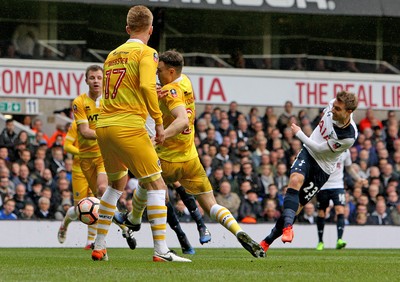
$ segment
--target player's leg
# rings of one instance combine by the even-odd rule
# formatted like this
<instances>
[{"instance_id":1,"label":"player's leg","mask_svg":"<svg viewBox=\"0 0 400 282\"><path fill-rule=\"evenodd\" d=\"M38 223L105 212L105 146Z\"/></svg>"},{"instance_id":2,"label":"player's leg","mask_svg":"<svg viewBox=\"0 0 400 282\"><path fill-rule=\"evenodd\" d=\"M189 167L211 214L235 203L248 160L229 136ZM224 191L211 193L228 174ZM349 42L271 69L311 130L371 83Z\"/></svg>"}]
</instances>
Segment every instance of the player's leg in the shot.
<instances>
[{"instance_id":1,"label":"player's leg","mask_svg":"<svg viewBox=\"0 0 400 282\"><path fill-rule=\"evenodd\" d=\"M317 195L317 210L318 208L317 216L316 225L317 223L318 241L317 250L323 250L324 246L323 237L325 224L326 210L329 204L330 197L329 196L329 192L326 190L321 190Z\"/></svg>"},{"instance_id":2,"label":"player's leg","mask_svg":"<svg viewBox=\"0 0 400 282\"><path fill-rule=\"evenodd\" d=\"M100 158L93 159L92 162L95 165L97 174L96 182L98 199L101 198L99 210L105 213L107 208L110 208L105 204L109 204L112 206L114 203L115 197L117 197L113 188L108 186L108 178L105 170L103 158L99 157ZM136 249L136 240L134 237L133 232L130 232L128 228L124 225L114 221L115 224L121 229L123 238L125 238L130 249ZM121 192L121 194L117 192L118 196L117 203L125 187L122 188L122 186L127 180L123 179L121 183L117 182L114 187L117 187L116 191ZM102 219L102 228L108 228L110 227L105 225L111 225L112 219L111 221L107 219ZM114 212L118 210L115 206ZM103 206L101 206L101 201L103 201ZM111 210L107 210L107 212L112 212Z\"/></svg>"},{"instance_id":3,"label":"player's leg","mask_svg":"<svg viewBox=\"0 0 400 282\"><path fill-rule=\"evenodd\" d=\"M321 187L325 184L329 177L319 166L315 160L310 155L307 150L302 149L291 168L291 173L287 190L284 201L284 210L282 214L284 220L282 234L282 242L292 242L294 235L292 226L296 218L296 216L309 201L317 194Z\"/></svg>"},{"instance_id":4,"label":"player's leg","mask_svg":"<svg viewBox=\"0 0 400 282\"><path fill-rule=\"evenodd\" d=\"M344 211L344 207L346 203L345 198L345 193L344 189L335 189L332 199L334 203L335 212L337 216L337 233L338 241L337 239L336 249L340 249L344 248L347 244L342 238L344 232L345 224Z\"/></svg>"},{"instance_id":5,"label":"player's leg","mask_svg":"<svg viewBox=\"0 0 400 282\"><path fill-rule=\"evenodd\" d=\"M57 236L59 243L63 244L65 242L67 234L68 227L71 221L75 220L77 219L77 215L75 210L75 206L73 206L69 208L61 224L58 231Z\"/></svg>"},{"instance_id":6,"label":"player's leg","mask_svg":"<svg viewBox=\"0 0 400 282\"><path fill-rule=\"evenodd\" d=\"M265 253L260 245L256 242L245 232L244 232L231 213L228 209L218 204L217 204L212 191L197 195L195 195L200 205L206 213L210 215L211 218L215 220L222 225L233 234L235 235L238 240L246 250L250 252L254 257L264 257Z\"/></svg>"},{"instance_id":7,"label":"player's leg","mask_svg":"<svg viewBox=\"0 0 400 282\"><path fill-rule=\"evenodd\" d=\"M106 248L106 237L108 233L116 207L117 202L122 194L122 190L125 188L127 181L127 170L125 173L121 172L121 174L117 175L115 181L114 179L110 179L112 183L112 187L108 187L102 197L101 196L99 211L99 217L97 229L97 235L94 246L94 249L92 253L92 260L108 260Z\"/></svg>"},{"instance_id":8,"label":"player's leg","mask_svg":"<svg viewBox=\"0 0 400 282\"><path fill-rule=\"evenodd\" d=\"M297 210L298 211L300 202L299 197L299 192L301 188L310 169L310 159L312 159L307 150L303 149L298 155L291 168L290 173L290 177L289 181L288 186L284 200L282 216L283 220L282 233L282 238L281 238L284 243L292 241L294 236L292 226L294 222ZM276 225L277 228L280 228L280 225Z\"/></svg>"},{"instance_id":9,"label":"player's leg","mask_svg":"<svg viewBox=\"0 0 400 282\"><path fill-rule=\"evenodd\" d=\"M194 197L186 192L184 188L179 182L175 182L174 185L175 189L179 195L185 205L188 209L192 218L196 222L197 228L199 232L199 239L201 244L207 243L207 242L211 241L211 234L207 228L205 224L202 216L197 205Z\"/></svg>"},{"instance_id":10,"label":"player's leg","mask_svg":"<svg viewBox=\"0 0 400 282\"><path fill-rule=\"evenodd\" d=\"M167 205L166 203L167 209L167 221L172 230L175 232L181 245L182 251L185 254L195 254L195 250L194 249L191 245L186 235L182 229L178 218L172 205L170 201L168 201Z\"/></svg>"},{"instance_id":11,"label":"player's leg","mask_svg":"<svg viewBox=\"0 0 400 282\"><path fill-rule=\"evenodd\" d=\"M123 136L118 136L118 130L113 127L109 127L105 128L98 128L96 131L98 138L98 142L102 155L101 162L106 167L107 175L102 174L98 174L100 183L96 182L97 186L101 187L105 185L107 187L100 200L99 215L97 235L92 256L92 260L107 260L108 258L106 248L106 239L116 208L117 203L122 193L123 189L125 189L127 181L127 167L122 162L118 154L122 149L121 144L115 144L115 139L123 139ZM108 180L112 183L112 187L107 186Z\"/></svg>"},{"instance_id":12,"label":"player's leg","mask_svg":"<svg viewBox=\"0 0 400 282\"><path fill-rule=\"evenodd\" d=\"M208 215L222 225L233 234L234 234L243 247L255 257L261 257L265 256L265 253L260 245L253 240L246 232L244 232L228 209L216 203L212 187L204 170L198 158L192 160L187 162L181 167L182 171L182 177L180 181L189 194L195 195L200 205Z\"/></svg>"},{"instance_id":13,"label":"player's leg","mask_svg":"<svg viewBox=\"0 0 400 282\"><path fill-rule=\"evenodd\" d=\"M266 251L268 250L270 245L278 238L282 235L284 221L282 216L280 216L277 220L274 227L273 228L268 236L265 237L260 243L260 244L263 248L265 252Z\"/></svg>"},{"instance_id":14,"label":"player's leg","mask_svg":"<svg viewBox=\"0 0 400 282\"><path fill-rule=\"evenodd\" d=\"M282 240L284 243L292 241L294 236L292 226L295 220L296 214L299 208L299 191L304 181L304 175L296 172L292 172L289 179L288 188L285 195L284 202L284 206L283 204L284 209L282 215L283 219L282 234Z\"/></svg>"},{"instance_id":15,"label":"player's leg","mask_svg":"<svg viewBox=\"0 0 400 282\"><path fill-rule=\"evenodd\" d=\"M87 184L89 188L84 191L82 189L81 196L84 198L82 195L86 194L89 197L88 193L93 193L94 197L100 198L98 186L97 179L98 174L97 163L100 162L102 166L102 171L105 172L104 166L101 161L97 160L100 158L85 158L80 160L80 166L83 174L85 178ZM97 229L98 221L96 223L88 226L88 234L87 243L85 249L89 250L94 242L97 235ZM100 186L100 191L104 192L104 185Z\"/></svg>"},{"instance_id":16,"label":"player's leg","mask_svg":"<svg viewBox=\"0 0 400 282\"><path fill-rule=\"evenodd\" d=\"M170 261L183 262L190 262L190 260L180 257L171 252L167 246L166 241L167 208L165 203L166 199L166 190L167 188L160 174L144 179L140 179L142 184L147 190L148 199L147 202L147 215L151 228L153 237L154 247L153 262L166 262Z\"/></svg>"},{"instance_id":17,"label":"player's leg","mask_svg":"<svg viewBox=\"0 0 400 282\"><path fill-rule=\"evenodd\" d=\"M121 215L122 217L122 222L125 221L130 229L134 231L139 231L141 225L143 213L147 205L147 190L139 185L138 186L135 190L134 189L132 200L132 210L130 213Z\"/></svg>"},{"instance_id":18,"label":"player's leg","mask_svg":"<svg viewBox=\"0 0 400 282\"><path fill-rule=\"evenodd\" d=\"M75 168L72 173L72 188L74 200L74 206L69 208L60 226L58 233L58 239L60 243L64 243L66 239L67 232L69 224L73 221L77 219L76 207L79 201L83 198L93 196L87 180L83 173L80 168ZM96 224L88 226L87 240L85 247L86 250L91 249L92 244L96 236L97 231Z\"/></svg>"}]
</instances>

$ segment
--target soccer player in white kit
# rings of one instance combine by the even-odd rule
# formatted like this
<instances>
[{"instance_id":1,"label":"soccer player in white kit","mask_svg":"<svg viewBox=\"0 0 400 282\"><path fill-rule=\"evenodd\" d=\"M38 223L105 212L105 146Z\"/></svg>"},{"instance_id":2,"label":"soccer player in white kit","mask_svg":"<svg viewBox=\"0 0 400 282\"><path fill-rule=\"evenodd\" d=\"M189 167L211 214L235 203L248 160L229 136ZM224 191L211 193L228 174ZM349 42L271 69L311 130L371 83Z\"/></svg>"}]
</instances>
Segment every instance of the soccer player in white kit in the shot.
<instances>
[{"instance_id":1,"label":"soccer player in white kit","mask_svg":"<svg viewBox=\"0 0 400 282\"><path fill-rule=\"evenodd\" d=\"M284 210L270 234L260 243L264 250L267 251L272 242L282 235L281 241L290 243L293 239L294 235L292 226L296 216L301 210L314 196L327 181L329 177L334 171L341 154L353 145L358 135L356 125L351 115L358 106L358 100L356 95L346 91L338 92L336 98L330 101L319 124L314 130L310 137L306 136L299 126L292 124L291 127L294 133L303 143L304 148L301 150L291 168L290 175L290 179L284 201Z\"/></svg>"},{"instance_id":2,"label":"soccer player in white kit","mask_svg":"<svg viewBox=\"0 0 400 282\"><path fill-rule=\"evenodd\" d=\"M369 182L365 179L361 178L354 170L351 165L352 165L351 155L349 150L347 150L341 154L335 171L330 176L328 180L317 194L317 207L318 211L317 222L317 226L319 242L316 249L319 250L324 250L323 236L326 216L326 211L332 199L336 216L337 234L337 240L336 249L341 249L345 247L347 243L342 240L345 225L344 208L346 204L344 184L344 170L357 182L361 182L365 184Z\"/></svg>"}]
</instances>

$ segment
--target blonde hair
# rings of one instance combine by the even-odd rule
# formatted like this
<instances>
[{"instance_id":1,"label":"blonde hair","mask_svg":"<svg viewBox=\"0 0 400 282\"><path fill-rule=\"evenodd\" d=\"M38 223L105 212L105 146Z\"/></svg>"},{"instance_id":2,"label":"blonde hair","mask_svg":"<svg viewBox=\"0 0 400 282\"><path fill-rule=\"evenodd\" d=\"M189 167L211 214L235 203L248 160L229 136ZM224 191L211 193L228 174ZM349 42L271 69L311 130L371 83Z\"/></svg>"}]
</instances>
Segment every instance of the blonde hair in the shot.
<instances>
[{"instance_id":1,"label":"blonde hair","mask_svg":"<svg viewBox=\"0 0 400 282\"><path fill-rule=\"evenodd\" d=\"M134 32L140 32L144 31L149 28L152 24L153 18L153 16L151 12L147 7L140 5L136 6L131 7L127 15L127 26Z\"/></svg>"},{"instance_id":2,"label":"blonde hair","mask_svg":"<svg viewBox=\"0 0 400 282\"><path fill-rule=\"evenodd\" d=\"M346 110L350 110L353 111L357 108L358 104L358 97L353 93L345 91L340 91L342 92L337 93L336 99L339 101L344 103L345 105Z\"/></svg>"}]
</instances>

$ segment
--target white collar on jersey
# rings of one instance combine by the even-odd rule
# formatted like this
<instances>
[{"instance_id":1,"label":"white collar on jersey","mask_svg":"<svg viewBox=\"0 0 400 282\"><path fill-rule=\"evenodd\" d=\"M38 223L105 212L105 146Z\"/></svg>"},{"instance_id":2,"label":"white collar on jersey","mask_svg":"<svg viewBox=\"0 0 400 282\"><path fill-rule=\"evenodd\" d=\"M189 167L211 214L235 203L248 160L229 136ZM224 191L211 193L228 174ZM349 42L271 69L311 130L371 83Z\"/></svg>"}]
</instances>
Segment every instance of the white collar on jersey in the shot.
<instances>
[{"instance_id":1,"label":"white collar on jersey","mask_svg":"<svg viewBox=\"0 0 400 282\"><path fill-rule=\"evenodd\" d=\"M97 108L100 107L100 102L102 98L102 95L101 95L98 97L97 98L95 102Z\"/></svg>"},{"instance_id":2,"label":"white collar on jersey","mask_svg":"<svg viewBox=\"0 0 400 282\"><path fill-rule=\"evenodd\" d=\"M170 83L175 83L180 81L184 78L181 76L180 75L177 79Z\"/></svg>"},{"instance_id":3,"label":"white collar on jersey","mask_svg":"<svg viewBox=\"0 0 400 282\"><path fill-rule=\"evenodd\" d=\"M132 39L133 38L129 39L128 38L127 42L136 42L144 44L143 41L142 41L139 39L134 38Z\"/></svg>"}]
</instances>

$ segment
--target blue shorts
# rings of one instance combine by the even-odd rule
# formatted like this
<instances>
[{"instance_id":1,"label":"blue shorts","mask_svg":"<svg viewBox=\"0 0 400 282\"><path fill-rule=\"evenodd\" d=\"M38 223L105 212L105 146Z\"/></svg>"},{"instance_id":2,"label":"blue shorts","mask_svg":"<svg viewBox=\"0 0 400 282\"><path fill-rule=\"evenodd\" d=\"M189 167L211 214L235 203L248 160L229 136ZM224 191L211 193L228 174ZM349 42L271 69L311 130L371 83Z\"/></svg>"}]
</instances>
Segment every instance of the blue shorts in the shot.
<instances>
[{"instance_id":1,"label":"blue shorts","mask_svg":"<svg viewBox=\"0 0 400 282\"><path fill-rule=\"evenodd\" d=\"M344 188L337 189L335 188L336 189L331 189L321 190L317 195L317 209L320 210L326 210L326 209L329 205L329 201L332 200L334 204L334 206L345 206L346 201L345 200L345 192Z\"/></svg>"},{"instance_id":2,"label":"blue shorts","mask_svg":"<svg viewBox=\"0 0 400 282\"><path fill-rule=\"evenodd\" d=\"M330 175L329 175L323 171L314 159L308 152L307 149L303 148L298 155L291 168L290 174L297 172L301 174L305 177L304 182L299 192L299 203L303 206L308 203L328 180Z\"/></svg>"}]
</instances>

